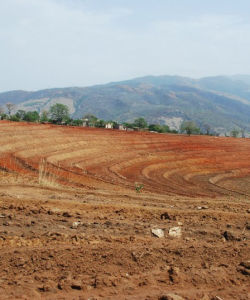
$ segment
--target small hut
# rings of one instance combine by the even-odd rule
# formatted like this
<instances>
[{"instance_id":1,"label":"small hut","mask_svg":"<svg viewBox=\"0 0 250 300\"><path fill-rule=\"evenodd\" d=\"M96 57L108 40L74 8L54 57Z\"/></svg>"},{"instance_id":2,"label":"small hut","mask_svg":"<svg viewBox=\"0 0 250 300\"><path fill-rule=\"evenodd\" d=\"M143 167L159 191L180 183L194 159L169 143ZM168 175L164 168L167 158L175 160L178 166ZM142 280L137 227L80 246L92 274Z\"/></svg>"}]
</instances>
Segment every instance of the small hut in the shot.
<instances>
[{"instance_id":1,"label":"small hut","mask_svg":"<svg viewBox=\"0 0 250 300\"><path fill-rule=\"evenodd\" d=\"M106 124L105 127L107 129L113 129L113 123L110 122Z\"/></svg>"}]
</instances>

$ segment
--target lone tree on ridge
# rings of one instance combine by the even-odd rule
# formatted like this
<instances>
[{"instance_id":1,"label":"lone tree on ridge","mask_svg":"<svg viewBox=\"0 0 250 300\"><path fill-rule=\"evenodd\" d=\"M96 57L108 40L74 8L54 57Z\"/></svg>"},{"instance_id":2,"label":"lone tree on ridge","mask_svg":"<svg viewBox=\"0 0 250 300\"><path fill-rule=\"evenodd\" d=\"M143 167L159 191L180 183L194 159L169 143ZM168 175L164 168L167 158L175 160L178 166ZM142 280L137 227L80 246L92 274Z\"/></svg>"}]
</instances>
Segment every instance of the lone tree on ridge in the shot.
<instances>
[{"instance_id":1,"label":"lone tree on ridge","mask_svg":"<svg viewBox=\"0 0 250 300\"><path fill-rule=\"evenodd\" d=\"M185 132L190 136L192 134L198 134L200 133L200 129L196 126L195 122L191 121L184 121L181 125L180 130L183 134Z\"/></svg>"}]
</instances>

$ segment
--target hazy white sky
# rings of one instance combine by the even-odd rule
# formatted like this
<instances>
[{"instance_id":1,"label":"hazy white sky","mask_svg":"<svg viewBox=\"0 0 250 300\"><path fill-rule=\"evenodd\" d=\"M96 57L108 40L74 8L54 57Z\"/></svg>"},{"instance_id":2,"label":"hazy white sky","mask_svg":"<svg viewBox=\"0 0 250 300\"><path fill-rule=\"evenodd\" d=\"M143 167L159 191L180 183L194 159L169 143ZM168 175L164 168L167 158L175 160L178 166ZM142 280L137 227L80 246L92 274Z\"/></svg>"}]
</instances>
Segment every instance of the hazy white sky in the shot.
<instances>
[{"instance_id":1,"label":"hazy white sky","mask_svg":"<svg viewBox=\"0 0 250 300\"><path fill-rule=\"evenodd\" d=\"M139 76L168 74L195 77L224 74L250 73L250 0L244 0L63 0L0 0L0 70L1 74L0 91L19 89L31 90L55 87L78 86L84 86L132 78Z\"/></svg>"}]
</instances>

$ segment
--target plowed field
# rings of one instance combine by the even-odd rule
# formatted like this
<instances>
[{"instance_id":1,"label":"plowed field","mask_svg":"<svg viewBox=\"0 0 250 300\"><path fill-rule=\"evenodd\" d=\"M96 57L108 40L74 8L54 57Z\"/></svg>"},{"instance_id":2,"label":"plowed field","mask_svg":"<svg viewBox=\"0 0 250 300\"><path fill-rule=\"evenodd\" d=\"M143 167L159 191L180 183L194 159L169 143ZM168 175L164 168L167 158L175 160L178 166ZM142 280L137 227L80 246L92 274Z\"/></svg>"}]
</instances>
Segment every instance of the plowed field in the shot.
<instances>
[{"instance_id":1,"label":"plowed field","mask_svg":"<svg viewBox=\"0 0 250 300\"><path fill-rule=\"evenodd\" d=\"M241 139L217 137L174 135L143 132L126 132L113 130L19 123L0 121L0 282L0 299L143 299L152 300L161 299L188 300L231 299L250 300L250 139ZM152 229L161 229L164 236L158 237L152 234ZM178 237L169 235L173 226L180 233Z\"/></svg>"}]
</instances>

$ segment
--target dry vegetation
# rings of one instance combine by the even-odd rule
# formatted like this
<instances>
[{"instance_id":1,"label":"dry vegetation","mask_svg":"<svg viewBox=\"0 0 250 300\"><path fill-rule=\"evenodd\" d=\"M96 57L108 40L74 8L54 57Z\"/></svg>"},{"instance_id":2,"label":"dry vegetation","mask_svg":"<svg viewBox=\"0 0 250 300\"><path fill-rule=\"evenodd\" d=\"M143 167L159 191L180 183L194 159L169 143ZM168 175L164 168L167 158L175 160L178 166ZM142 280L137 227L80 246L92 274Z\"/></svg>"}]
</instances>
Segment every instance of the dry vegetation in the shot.
<instances>
[{"instance_id":1,"label":"dry vegetation","mask_svg":"<svg viewBox=\"0 0 250 300\"><path fill-rule=\"evenodd\" d=\"M3 120L0 124L0 245L1 249L0 270L0 299L7 299L160 299L172 299L163 295L171 292L190 300L197 299L249 299L250 249L249 245L250 181L250 139L242 139L158 134L87 128L81 128L8 122ZM181 238L169 237L169 228L181 227ZM154 228L162 229L166 235L162 238L154 237L150 230ZM143 186L139 193L136 186Z\"/></svg>"}]
</instances>

